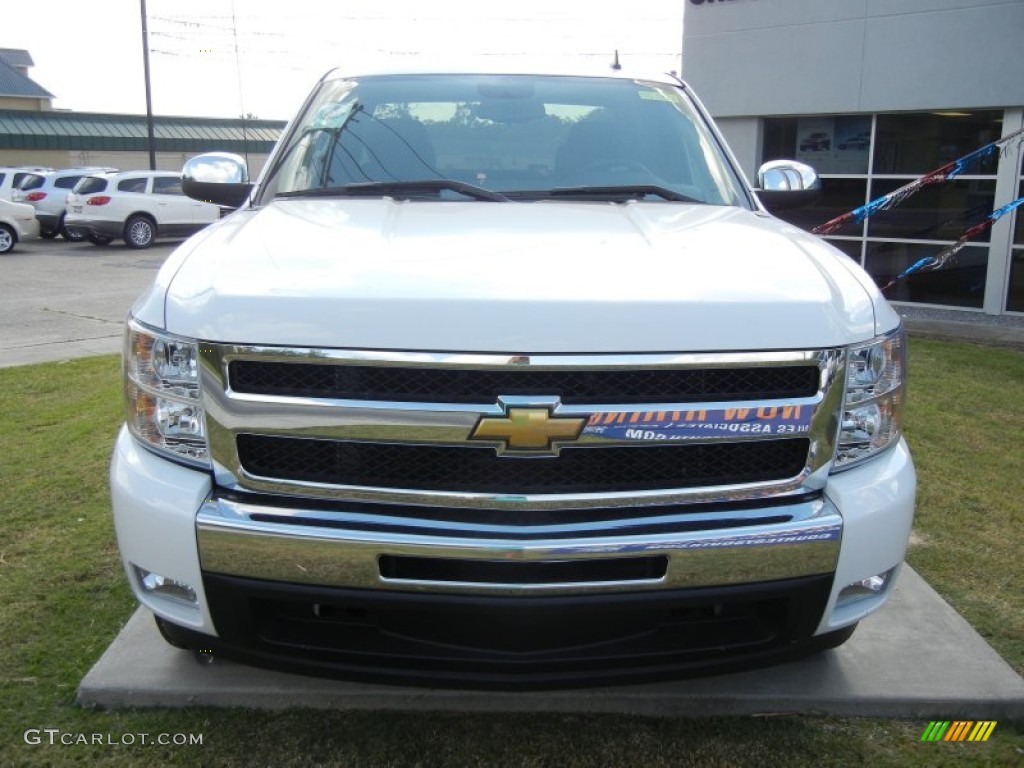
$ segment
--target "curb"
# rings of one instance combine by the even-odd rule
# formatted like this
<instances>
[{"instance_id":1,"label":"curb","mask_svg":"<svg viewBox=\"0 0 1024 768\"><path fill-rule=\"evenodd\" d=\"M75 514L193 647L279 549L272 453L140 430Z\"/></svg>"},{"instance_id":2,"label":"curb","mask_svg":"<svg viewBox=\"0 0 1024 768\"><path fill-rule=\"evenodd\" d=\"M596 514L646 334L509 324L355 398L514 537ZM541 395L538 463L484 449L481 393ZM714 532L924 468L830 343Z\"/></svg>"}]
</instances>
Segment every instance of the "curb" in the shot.
<instances>
[{"instance_id":1,"label":"curb","mask_svg":"<svg viewBox=\"0 0 1024 768\"><path fill-rule=\"evenodd\" d=\"M1002 347L1024 352L1024 328L1013 326L989 325L953 321L923 320L904 317L907 332L913 337L950 341L958 341L984 345Z\"/></svg>"}]
</instances>

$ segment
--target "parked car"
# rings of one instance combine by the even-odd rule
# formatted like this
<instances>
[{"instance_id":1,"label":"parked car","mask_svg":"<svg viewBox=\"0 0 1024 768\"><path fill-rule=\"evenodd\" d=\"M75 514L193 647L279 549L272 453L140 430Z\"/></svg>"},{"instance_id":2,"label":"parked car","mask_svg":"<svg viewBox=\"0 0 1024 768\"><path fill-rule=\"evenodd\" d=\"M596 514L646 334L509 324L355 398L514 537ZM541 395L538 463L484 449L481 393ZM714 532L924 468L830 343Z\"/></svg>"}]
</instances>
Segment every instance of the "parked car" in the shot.
<instances>
[{"instance_id":1,"label":"parked car","mask_svg":"<svg viewBox=\"0 0 1024 768\"><path fill-rule=\"evenodd\" d=\"M37 166L0 166L0 199L11 200L14 190L18 188L27 177L42 172L51 171L54 169Z\"/></svg>"},{"instance_id":2,"label":"parked car","mask_svg":"<svg viewBox=\"0 0 1024 768\"><path fill-rule=\"evenodd\" d=\"M83 239L80 235L68 232L64 227L64 220L66 199L71 190L80 179L91 173L116 170L112 168L88 167L33 173L23 179L19 187L13 191L12 199L18 202L30 203L35 209L40 226L40 236L44 238L52 238L60 234L64 239L74 241Z\"/></svg>"},{"instance_id":3,"label":"parked car","mask_svg":"<svg viewBox=\"0 0 1024 768\"><path fill-rule=\"evenodd\" d=\"M20 240L35 238L39 236L39 224L36 218L35 209L30 205L14 202L0 198L0 254L5 254L11 252Z\"/></svg>"},{"instance_id":4,"label":"parked car","mask_svg":"<svg viewBox=\"0 0 1024 768\"><path fill-rule=\"evenodd\" d=\"M130 171L96 174L82 178L68 197L65 226L70 233L79 235L98 245L105 245L121 237L129 247L140 249L149 247L157 237L187 237L220 218L220 207L188 198L182 193L180 173L161 171Z\"/></svg>"},{"instance_id":5,"label":"parked car","mask_svg":"<svg viewBox=\"0 0 1024 768\"><path fill-rule=\"evenodd\" d=\"M800 141L799 148L800 151L823 151L831 148L831 140L828 134L824 132L815 132L808 135Z\"/></svg>"}]
</instances>

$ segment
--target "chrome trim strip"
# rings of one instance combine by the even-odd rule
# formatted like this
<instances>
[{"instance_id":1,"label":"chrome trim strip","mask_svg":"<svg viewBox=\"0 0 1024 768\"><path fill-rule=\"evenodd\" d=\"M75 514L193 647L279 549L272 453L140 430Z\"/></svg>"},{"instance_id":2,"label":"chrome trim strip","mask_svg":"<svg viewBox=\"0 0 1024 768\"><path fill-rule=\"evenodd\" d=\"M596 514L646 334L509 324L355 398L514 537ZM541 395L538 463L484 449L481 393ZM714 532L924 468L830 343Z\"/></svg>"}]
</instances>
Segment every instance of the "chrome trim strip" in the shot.
<instances>
[{"instance_id":1,"label":"chrome trim strip","mask_svg":"<svg viewBox=\"0 0 1024 768\"><path fill-rule=\"evenodd\" d=\"M534 592L571 594L649 589L671 589L765 581L833 572L837 564L843 519L829 502L821 499L783 508L796 519L789 522L722 530L521 541L499 538L465 538L453 531L450 535L371 531L288 524L288 517L296 511L221 500L207 500L197 516L197 531L200 559L204 571L265 580L368 589L458 593L519 594ZM381 577L377 558L386 555L472 560L539 562L655 555L668 557L666 577L655 580L539 584L446 582L387 579ZM280 516L280 522L256 522L253 516Z\"/></svg>"},{"instance_id":2,"label":"chrome trim strip","mask_svg":"<svg viewBox=\"0 0 1024 768\"><path fill-rule=\"evenodd\" d=\"M565 354L549 354L533 355L482 353L398 351L272 347L253 345L203 344L223 362L222 370L226 381L227 364L234 360L255 360L275 362L311 362L349 364L367 364L404 367L492 369L504 367L558 370L577 368L612 370L619 368L682 368L755 367L765 365L805 365L816 362L819 352L786 350L708 353Z\"/></svg>"},{"instance_id":3,"label":"chrome trim strip","mask_svg":"<svg viewBox=\"0 0 1024 768\"><path fill-rule=\"evenodd\" d=\"M834 453L842 400L846 355L843 349L708 354L546 355L533 356L428 352L400 352L223 345L202 342L200 355L203 401L216 480L221 487L309 497L478 508L504 508L511 502L537 508L576 506L621 506L784 497L823 488ZM820 372L819 392L813 397L766 401L564 405L558 402L551 411L554 416L585 416L655 412L692 412L765 407L813 409L806 436L811 440L807 466L793 478L766 483L622 493L505 495L327 484L254 476L243 470L237 453L236 434L244 433L325 439L339 439L463 446L480 417L503 415L502 404L405 403L254 395L232 392L228 380L228 364L236 359L394 366L469 368L533 367L553 370L639 368L718 368L816 364ZM613 437L587 433L575 444L594 446L657 444L655 439ZM707 431L686 442L724 442L757 441L765 435ZM525 398L541 405L552 404L553 397Z\"/></svg>"},{"instance_id":4,"label":"chrome trim strip","mask_svg":"<svg viewBox=\"0 0 1024 768\"><path fill-rule=\"evenodd\" d=\"M753 484L645 491L577 494L501 494L431 491L320 484L309 482L278 482L251 477L242 471L237 487L276 494L359 502L389 503L406 505L445 506L466 509L507 509L512 506L554 510L572 508L624 507L742 501L802 495L810 490L824 489L828 469L813 475L805 474L793 479L770 484ZM234 487L218 477L218 485L230 488ZM235 475L228 473L228 477L234 482Z\"/></svg>"},{"instance_id":5,"label":"chrome trim strip","mask_svg":"<svg viewBox=\"0 0 1024 768\"><path fill-rule=\"evenodd\" d=\"M685 526L689 529L729 530L722 524L742 521L744 527L755 526L779 518L802 520L813 518L817 507L808 503L798 502L788 505L769 506L747 509L701 512L685 506L684 511L675 510L670 514L658 513L659 507L653 507L643 516L564 522L565 509L551 509L549 522L526 525L512 525L489 522L488 515L491 510L481 510L473 521L408 516L351 510L339 504L339 510L269 507L219 498L220 513L230 519L249 520L250 513L256 521L300 526L306 530L315 530L319 527L336 528L342 521L354 529L401 530L426 535L454 536L461 538L539 539L576 538L613 535L620 531L641 528L670 529L673 525ZM243 507L250 511L244 514L237 511ZM800 515L794 518L794 509Z\"/></svg>"}]
</instances>

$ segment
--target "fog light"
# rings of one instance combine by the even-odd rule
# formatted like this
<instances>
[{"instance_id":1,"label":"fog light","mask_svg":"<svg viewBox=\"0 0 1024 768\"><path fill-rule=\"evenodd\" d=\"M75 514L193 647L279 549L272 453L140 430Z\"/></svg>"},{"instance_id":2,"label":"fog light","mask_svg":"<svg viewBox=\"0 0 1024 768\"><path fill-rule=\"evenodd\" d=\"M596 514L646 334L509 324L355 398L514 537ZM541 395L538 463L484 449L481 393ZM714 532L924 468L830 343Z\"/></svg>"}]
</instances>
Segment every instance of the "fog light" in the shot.
<instances>
[{"instance_id":1,"label":"fog light","mask_svg":"<svg viewBox=\"0 0 1024 768\"><path fill-rule=\"evenodd\" d=\"M880 574L871 576L845 586L840 592L837 601L837 606L859 599L881 595L886 589L895 569L890 569Z\"/></svg>"},{"instance_id":2,"label":"fog light","mask_svg":"<svg viewBox=\"0 0 1024 768\"><path fill-rule=\"evenodd\" d=\"M198 603L196 592L191 585L146 570L133 564L138 582L145 593L171 599L193 605Z\"/></svg>"}]
</instances>

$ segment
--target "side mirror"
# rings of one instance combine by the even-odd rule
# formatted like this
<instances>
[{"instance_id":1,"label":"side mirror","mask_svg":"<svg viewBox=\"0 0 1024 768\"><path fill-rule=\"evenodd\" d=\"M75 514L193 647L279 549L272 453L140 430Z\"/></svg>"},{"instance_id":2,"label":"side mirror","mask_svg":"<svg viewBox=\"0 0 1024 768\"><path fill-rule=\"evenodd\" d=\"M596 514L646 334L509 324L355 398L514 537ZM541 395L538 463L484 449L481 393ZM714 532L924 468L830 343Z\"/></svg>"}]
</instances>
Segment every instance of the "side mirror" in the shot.
<instances>
[{"instance_id":1,"label":"side mirror","mask_svg":"<svg viewBox=\"0 0 1024 768\"><path fill-rule=\"evenodd\" d=\"M763 205L771 211L784 210L805 205L811 202L821 193L821 182L816 172L808 165L792 160L774 160L763 164L759 169L757 175L758 185L757 194Z\"/></svg>"},{"instance_id":2,"label":"side mirror","mask_svg":"<svg viewBox=\"0 0 1024 768\"><path fill-rule=\"evenodd\" d=\"M235 209L244 204L254 186L249 181L247 166L244 159L237 155L217 152L199 155L186 161L182 173L182 190L187 196L197 200Z\"/></svg>"}]
</instances>

